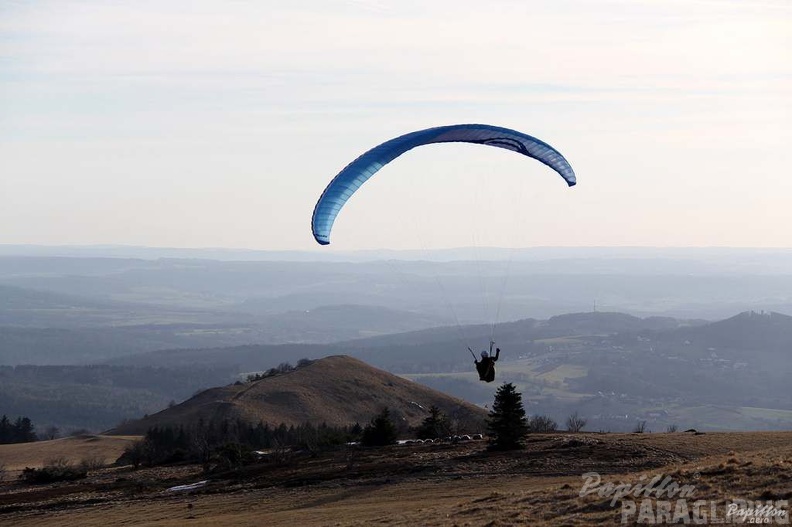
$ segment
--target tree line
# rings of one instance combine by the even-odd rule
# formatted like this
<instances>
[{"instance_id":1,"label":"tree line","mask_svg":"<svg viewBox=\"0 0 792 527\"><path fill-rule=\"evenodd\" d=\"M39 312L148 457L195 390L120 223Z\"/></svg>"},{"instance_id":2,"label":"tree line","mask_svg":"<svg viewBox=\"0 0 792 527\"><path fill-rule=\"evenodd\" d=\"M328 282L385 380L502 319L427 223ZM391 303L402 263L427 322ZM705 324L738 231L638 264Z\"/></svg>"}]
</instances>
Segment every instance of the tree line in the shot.
<instances>
[{"instance_id":1,"label":"tree line","mask_svg":"<svg viewBox=\"0 0 792 527\"><path fill-rule=\"evenodd\" d=\"M0 444L6 444L32 442L37 440L38 438L35 432L35 428L31 420L27 417L17 417L16 421L12 421L5 415L0 416Z\"/></svg>"},{"instance_id":2,"label":"tree line","mask_svg":"<svg viewBox=\"0 0 792 527\"><path fill-rule=\"evenodd\" d=\"M358 423L342 426L335 426L324 423L317 425L309 423L272 426L261 421L255 425L241 419L201 420L194 426L158 426L149 428L143 439L130 445L118 461L132 464L137 467L182 462L200 462L207 470L211 466L219 466L227 468L247 462L264 452L269 455L285 450L295 450L320 451L348 444L358 444L365 447L382 446L396 443L400 432L388 408L384 408L364 426ZM446 438L456 426L451 419L434 406L429 409L429 414L419 426L408 431L410 435L423 439Z\"/></svg>"},{"instance_id":3,"label":"tree line","mask_svg":"<svg viewBox=\"0 0 792 527\"><path fill-rule=\"evenodd\" d=\"M207 471L211 467L231 468L251 461L258 456L282 453L288 450L319 451L347 444L359 444L365 447L384 446L396 443L400 432L388 408L384 408L363 427L358 423L346 426L316 425L309 423L273 426L260 422L254 425L241 419L201 420L194 426L160 426L149 428L143 438L128 447L118 462L149 466L181 462L200 462ZM557 430L557 424L547 416L526 417L521 395L510 382L498 388L492 410L486 420L489 448L495 450L523 448L526 434L533 432L551 432ZM455 428L451 419L436 406L432 406L420 425L409 431L410 435L422 439L434 439L452 437ZM575 413L567 420L567 429L574 432L581 431L587 421Z\"/></svg>"},{"instance_id":4,"label":"tree line","mask_svg":"<svg viewBox=\"0 0 792 527\"><path fill-rule=\"evenodd\" d=\"M118 462L128 462L137 467L141 465L151 466L168 463L185 462L200 462L207 468L212 464L236 465L252 459L256 451L275 450L286 448L302 448L310 450L317 450L347 443L360 437L363 428L357 424L348 426L314 425L310 423L289 426L283 423L274 427L261 422L254 425L240 419L205 420L201 419L195 426L169 426L149 428L142 440L134 442L126 450Z\"/></svg>"}]
</instances>

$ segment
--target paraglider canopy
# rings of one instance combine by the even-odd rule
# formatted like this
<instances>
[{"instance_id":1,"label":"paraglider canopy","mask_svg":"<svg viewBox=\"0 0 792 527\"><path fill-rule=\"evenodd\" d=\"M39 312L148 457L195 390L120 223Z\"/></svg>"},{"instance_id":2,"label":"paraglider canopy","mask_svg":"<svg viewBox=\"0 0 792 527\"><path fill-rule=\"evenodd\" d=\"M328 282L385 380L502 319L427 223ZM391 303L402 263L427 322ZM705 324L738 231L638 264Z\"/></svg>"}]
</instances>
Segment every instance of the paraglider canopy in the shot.
<instances>
[{"instance_id":1,"label":"paraglider canopy","mask_svg":"<svg viewBox=\"0 0 792 527\"><path fill-rule=\"evenodd\" d=\"M345 203L358 188L385 165L410 149L427 144L453 142L461 142L479 144L507 149L540 161L554 170L571 186L576 184L575 172L565 158L556 150L545 142L526 134L511 129L481 124L460 124L426 129L409 133L385 142L369 150L353 161L338 174L324 190L315 207L312 218L312 230L314 237L319 244L327 245L334 221Z\"/></svg>"}]
</instances>

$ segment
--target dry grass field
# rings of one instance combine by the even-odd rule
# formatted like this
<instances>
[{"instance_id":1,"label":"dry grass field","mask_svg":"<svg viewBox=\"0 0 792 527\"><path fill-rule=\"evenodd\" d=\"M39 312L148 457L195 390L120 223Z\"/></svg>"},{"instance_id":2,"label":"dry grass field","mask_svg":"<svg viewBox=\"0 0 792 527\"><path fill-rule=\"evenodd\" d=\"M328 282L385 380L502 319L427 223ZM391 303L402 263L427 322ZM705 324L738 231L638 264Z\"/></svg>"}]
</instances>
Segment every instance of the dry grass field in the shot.
<instances>
[{"instance_id":1,"label":"dry grass field","mask_svg":"<svg viewBox=\"0 0 792 527\"><path fill-rule=\"evenodd\" d=\"M0 445L0 467L4 467L7 478L16 476L26 467L38 468L53 460L62 459L74 464L89 460L99 462L103 464L112 464L123 452L125 447L140 436L118 436L84 435L83 436L64 438L54 440L31 443Z\"/></svg>"},{"instance_id":2,"label":"dry grass field","mask_svg":"<svg viewBox=\"0 0 792 527\"><path fill-rule=\"evenodd\" d=\"M728 500L790 500L792 496L792 432L749 432L744 433L602 434L552 434L531 436L524 452L488 453L483 442L394 446L381 449L346 449L314 455L296 454L291 459L253 464L232 473L205 475L194 465L133 470L129 467L109 467L92 472L87 479L76 482L34 486L6 480L0 488L0 525L26 527L46 525L71 526L231 526L298 525L302 527L390 525L395 526L622 525L622 502L595 494L580 496L584 472L599 472L603 482L636 484L657 475L670 476L679 485L691 485L695 490L692 500L711 500L720 507ZM84 454L84 443L63 440L59 453L77 459ZM207 485L192 491L167 491L168 487L208 480ZM105 450L117 447L99 439ZM631 526L637 519L632 515L624 522ZM33 443L28 448L50 451ZM73 445L75 454L65 453Z\"/></svg>"}]
</instances>

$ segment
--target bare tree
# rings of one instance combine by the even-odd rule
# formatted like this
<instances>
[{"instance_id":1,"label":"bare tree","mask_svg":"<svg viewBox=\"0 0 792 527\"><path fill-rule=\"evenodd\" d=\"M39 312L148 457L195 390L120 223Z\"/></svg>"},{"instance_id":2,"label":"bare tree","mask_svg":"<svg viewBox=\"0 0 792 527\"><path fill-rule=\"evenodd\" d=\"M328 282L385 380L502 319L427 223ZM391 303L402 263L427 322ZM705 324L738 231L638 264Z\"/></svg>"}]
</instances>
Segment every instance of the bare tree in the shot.
<instances>
[{"instance_id":1,"label":"bare tree","mask_svg":"<svg viewBox=\"0 0 792 527\"><path fill-rule=\"evenodd\" d=\"M633 433L645 433L646 421L641 421L637 423L636 424L633 430Z\"/></svg>"},{"instance_id":2,"label":"bare tree","mask_svg":"<svg viewBox=\"0 0 792 527\"><path fill-rule=\"evenodd\" d=\"M566 422L567 430L576 433L582 431L587 424L587 420L579 415L577 411L568 417Z\"/></svg>"},{"instance_id":3,"label":"bare tree","mask_svg":"<svg viewBox=\"0 0 792 527\"><path fill-rule=\"evenodd\" d=\"M43 434L46 440L52 440L58 437L60 433L60 429L56 426L52 425L46 428Z\"/></svg>"},{"instance_id":4,"label":"bare tree","mask_svg":"<svg viewBox=\"0 0 792 527\"><path fill-rule=\"evenodd\" d=\"M668 433L672 433L677 432L678 428L677 424L672 424L667 427L667 431Z\"/></svg>"},{"instance_id":5,"label":"bare tree","mask_svg":"<svg viewBox=\"0 0 792 527\"><path fill-rule=\"evenodd\" d=\"M528 432L538 432L540 433L553 432L557 430L557 423L553 419L548 416L537 415L531 417L528 421Z\"/></svg>"}]
</instances>

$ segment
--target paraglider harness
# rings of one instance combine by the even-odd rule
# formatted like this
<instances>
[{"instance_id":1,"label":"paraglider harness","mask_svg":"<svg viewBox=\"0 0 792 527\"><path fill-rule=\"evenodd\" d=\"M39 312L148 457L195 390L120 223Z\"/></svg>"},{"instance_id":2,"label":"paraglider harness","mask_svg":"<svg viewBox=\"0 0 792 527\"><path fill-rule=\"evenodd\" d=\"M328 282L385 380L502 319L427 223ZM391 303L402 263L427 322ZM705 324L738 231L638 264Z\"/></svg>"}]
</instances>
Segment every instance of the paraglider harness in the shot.
<instances>
[{"instance_id":1,"label":"paraglider harness","mask_svg":"<svg viewBox=\"0 0 792 527\"><path fill-rule=\"evenodd\" d=\"M490 382L494 381L495 375L495 368L494 364L499 358L500 349L496 347L496 353L494 357L492 355L492 349L494 345L494 341L490 341L490 346L489 355L485 356L483 352L480 362L476 357L472 349L468 347L469 350L474 357L474 362L481 381Z\"/></svg>"}]
</instances>

